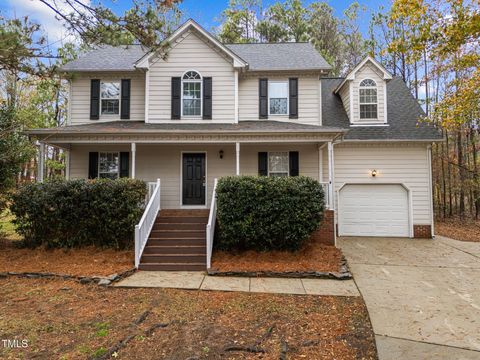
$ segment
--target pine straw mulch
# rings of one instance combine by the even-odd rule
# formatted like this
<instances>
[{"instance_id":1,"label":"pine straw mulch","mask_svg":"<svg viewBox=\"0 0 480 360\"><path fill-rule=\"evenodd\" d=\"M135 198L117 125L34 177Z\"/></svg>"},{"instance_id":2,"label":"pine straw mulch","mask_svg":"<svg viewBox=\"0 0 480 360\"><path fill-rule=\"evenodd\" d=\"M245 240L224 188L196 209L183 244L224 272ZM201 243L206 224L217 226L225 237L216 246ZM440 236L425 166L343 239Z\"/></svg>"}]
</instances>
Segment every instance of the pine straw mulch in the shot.
<instances>
[{"instance_id":1,"label":"pine straw mulch","mask_svg":"<svg viewBox=\"0 0 480 360\"><path fill-rule=\"evenodd\" d=\"M132 250L124 250L120 251L111 249L101 249L93 247L66 250L62 249L49 249L37 248L33 249L25 248L19 248L16 244L19 242L6 239L0 239L0 272L44 272L80 276L106 276L126 271L130 269L134 266L134 255Z\"/></svg>"},{"instance_id":2,"label":"pine straw mulch","mask_svg":"<svg viewBox=\"0 0 480 360\"><path fill-rule=\"evenodd\" d=\"M0 359L30 358L49 359L216 359L220 358L229 359L377 359L374 336L365 305L361 297L340 297L285 295L161 289L142 289L102 288L92 285L82 285L71 281L38 279L0 278L0 327L2 331L2 339L28 340L28 347L12 349L0 346Z\"/></svg>"},{"instance_id":3,"label":"pine straw mulch","mask_svg":"<svg viewBox=\"0 0 480 360\"><path fill-rule=\"evenodd\" d=\"M463 221L459 219L448 219L443 221L437 221L435 224L435 233L439 235L451 238L456 240L472 242L480 242L480 220L465 220Z\"/></svg>"},{"instance_id":4,"label":"pine straw mulch","mask_svg":"<svg viewBox=\"0 0 480 360\"><path fill-rule=\"evenodd\" d=\"M238 252L214 251L212 259L212 269L221 272L275 272L279 273L286 272L339 272L343 256L341 250L333 246L324 245L317 242L309 242L301 250L296 252L278 251L261 252L251 251Z\"/></svg>"}]
</instances>

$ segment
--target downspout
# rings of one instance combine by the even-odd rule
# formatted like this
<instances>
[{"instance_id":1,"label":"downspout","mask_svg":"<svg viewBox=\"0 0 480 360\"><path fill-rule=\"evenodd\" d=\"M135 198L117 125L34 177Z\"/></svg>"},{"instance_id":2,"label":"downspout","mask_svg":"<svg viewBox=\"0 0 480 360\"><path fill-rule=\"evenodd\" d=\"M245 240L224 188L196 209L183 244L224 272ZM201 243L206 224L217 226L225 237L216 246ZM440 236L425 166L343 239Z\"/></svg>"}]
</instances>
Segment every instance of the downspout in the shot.
<instances>
[{"instance_id":1,"label":"downspout","mask_svg":"<svg viewBox=\"0 0 480 360\"><path fill-rule=\"evenodd\" d=\"M433 172L432 165L432 146L430 143L427 147L427 159L428 163L429 179L429 194L430 200L431 222L431 233L432 239L435 239L434 217L433 196L433 191L432 170Z\"/></svg>"}]
</instances>

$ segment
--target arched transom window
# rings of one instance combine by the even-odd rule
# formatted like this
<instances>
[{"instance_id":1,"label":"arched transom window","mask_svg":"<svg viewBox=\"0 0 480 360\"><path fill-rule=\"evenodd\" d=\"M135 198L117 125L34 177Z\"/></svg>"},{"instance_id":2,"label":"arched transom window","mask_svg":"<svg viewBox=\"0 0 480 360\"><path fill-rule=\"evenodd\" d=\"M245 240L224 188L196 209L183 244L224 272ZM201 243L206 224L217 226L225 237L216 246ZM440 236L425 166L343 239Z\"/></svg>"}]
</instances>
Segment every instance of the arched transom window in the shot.
<instances>
[{"instance_id":1,"label":"arched transom window","mask_svg":"<svg viewBox=\"0 0 480 360\"><path fill-rule=\"evenodd\" d=\"M200 116L202 112L202 77L198 72L194 71L187 71L182 78L182 116Z\"/></svg>"},{"instance_id":2,"label":"arched transom window","mask_svg":"<svg viewBox=\"0 0 480 360\"><path fill-rule=\"evenodd\" d=\"M364 79L360 84L359 94L360 110L360 119L377 119L378 115L378 111L377 96L377 86L375 81L371 79Z\"/></svg>"}]
</instances>

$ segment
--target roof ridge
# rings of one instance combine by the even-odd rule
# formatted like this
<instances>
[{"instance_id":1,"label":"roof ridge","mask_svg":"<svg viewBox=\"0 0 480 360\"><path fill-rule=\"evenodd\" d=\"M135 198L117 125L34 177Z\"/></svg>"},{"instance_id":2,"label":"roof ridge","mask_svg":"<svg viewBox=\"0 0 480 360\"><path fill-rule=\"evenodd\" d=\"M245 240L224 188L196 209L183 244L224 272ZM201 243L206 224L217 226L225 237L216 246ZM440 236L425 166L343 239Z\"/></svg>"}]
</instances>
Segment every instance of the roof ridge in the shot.
<instances>
[{"instance_id":1,"label":"roof ridge","mask_svg":"<svg viewBox=\"0 0 480 360\"><path fill-rule=\"evenodd\" d=\"M227 46L230 45L274 45L293 44L311 44L311 43L307 41L301 42L294 42L296 41L289 42L286 41L282 42L265 42L247 43L225 43L223 44Z\"/></svg>"}]
</instances>

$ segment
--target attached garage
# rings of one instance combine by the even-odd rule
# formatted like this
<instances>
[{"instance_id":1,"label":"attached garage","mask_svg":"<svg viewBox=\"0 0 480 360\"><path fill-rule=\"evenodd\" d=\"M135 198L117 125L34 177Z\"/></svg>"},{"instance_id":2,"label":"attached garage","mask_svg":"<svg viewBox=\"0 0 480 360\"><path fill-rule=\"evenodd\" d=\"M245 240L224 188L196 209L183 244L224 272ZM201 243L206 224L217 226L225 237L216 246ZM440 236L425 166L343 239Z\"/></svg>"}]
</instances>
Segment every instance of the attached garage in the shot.
<instances>
[{"instance_id":1,"label":"attached garage","mask_svg":"<svg viewBox=\"0 0 480 360\"><path fill-rule=\"evenodd\" d=\"M409 197L407 189L399 184L347 184L340 189L338 203L338 214L339 236L363 236L410 237L409 214Z\"/></svg>"}]
</instances>

